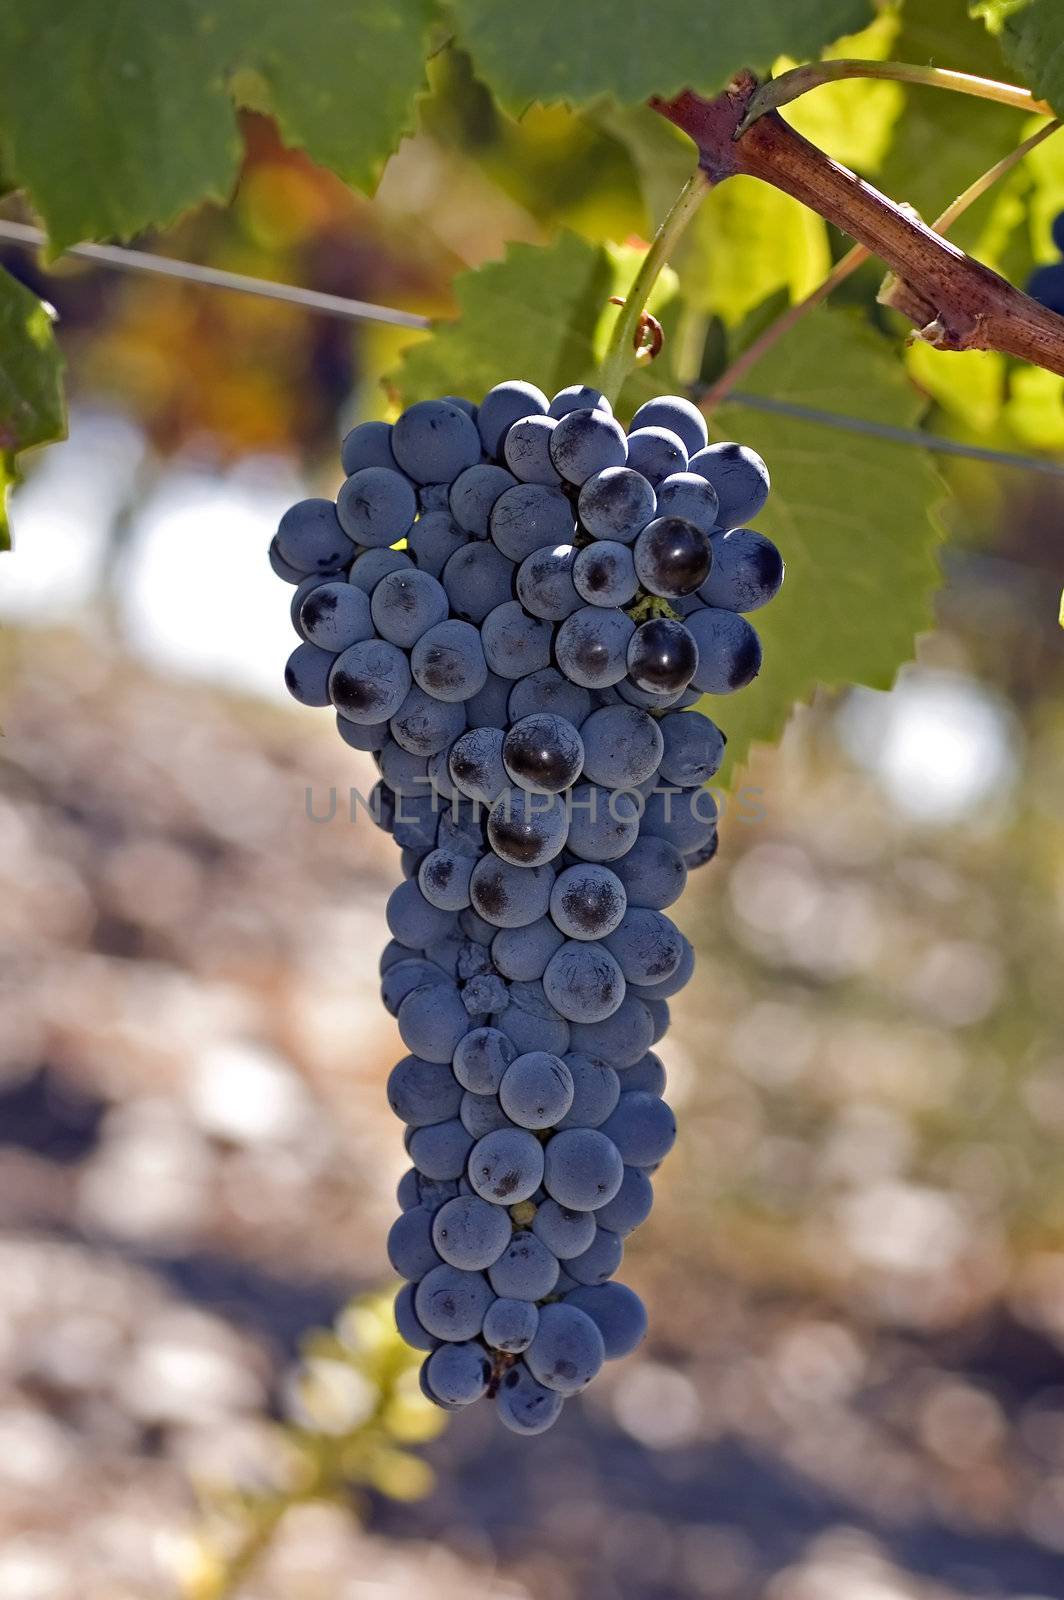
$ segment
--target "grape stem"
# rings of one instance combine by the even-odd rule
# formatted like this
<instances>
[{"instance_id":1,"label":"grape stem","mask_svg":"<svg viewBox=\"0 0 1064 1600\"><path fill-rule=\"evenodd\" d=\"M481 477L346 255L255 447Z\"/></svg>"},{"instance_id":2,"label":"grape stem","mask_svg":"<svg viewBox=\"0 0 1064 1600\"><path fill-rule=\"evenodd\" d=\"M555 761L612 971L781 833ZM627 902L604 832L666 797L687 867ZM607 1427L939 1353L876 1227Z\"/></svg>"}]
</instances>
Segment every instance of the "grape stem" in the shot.
<instances>
[{"instance_id":1,"label":"grape stem","mask_svg":"<svg viewBox=\"0 0 1064 1600\"><path fill-rule=\"evenodd\" d=\"M810 311L820 304L871 256L871 250L859 244L852 247L834 266L825 278L807 296L791 305L767 326L703 394L699 402L710 411L725 398L768 351ZM944 235L958 218L997 182L1023 160L1028 153L1061 128L1060 120L1055 119L1045 124L972 182L931 224L937 234ZM885 303L890 303L894 279L888 275L879 298Z\"/></svg>"},{"instance_id":2,"label":"grape stem","mask_svg":"<svg viewBox=\"0 0 1064 1600\"><path fill-rule=\"evenodd\" d=\"M1052 107L1023 88L956 71L907 63L852 59L837 59L801 65L761 84L752 97L733 137L739 138L763 115L793 101L815 88L834 81L858 78L882 79L958 92L1030 112L1052 114Z\"/></svg>"},{"instance_id":3,"label":"grape stem","mask_svg":"<svg viewBox=\"0 0 1064 1600\"><path fill-rule=\"evenodd\" d=\"M979 349L995 350L1064 376L1064 318L1050 311L939 235L910 209L891 200L811 144L772 110L759 117L740 138L737 133L760 86L754 74L744 71L713 101L687 90L671 101L653 100L652 107L688 134L698 147L700 165L712 184L736 175L755 176L802 202L885 262L897 280L890 290L890 304L914 323L920 338L940 349L956 351Z\"/></svg>"},{"instance_id":4,"label":"grape stem","mask_svg":"<svg viewBox=\"0 0 1064 1600\"><path fill-rule=\"evenodd\" d=\"M614 325L600 371L599 387L611 402L615 401L636 360L641 338L641 320L654 285L671 252L710 186L710 181L700 166L684 184L656 232L625 297Z\"/></svg>"}]
</instances>

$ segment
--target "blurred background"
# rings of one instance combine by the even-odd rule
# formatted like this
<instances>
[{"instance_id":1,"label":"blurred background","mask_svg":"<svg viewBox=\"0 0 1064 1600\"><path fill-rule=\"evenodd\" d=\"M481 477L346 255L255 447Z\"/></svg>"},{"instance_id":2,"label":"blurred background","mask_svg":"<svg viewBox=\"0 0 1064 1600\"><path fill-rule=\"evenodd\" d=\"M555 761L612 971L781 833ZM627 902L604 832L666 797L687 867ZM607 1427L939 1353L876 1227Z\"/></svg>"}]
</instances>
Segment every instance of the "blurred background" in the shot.
<instances>
[{"instance_id":1,"label":"blurred background","mask_svg":"<svg viewBox=\"0 0 1064 1600\"><path fill-rule=\"evenodd\" d=\"M398 874L389 839L364 827L308 821L304 796L371 783L367 762L336 739L331 717L285 700L289 591L270 574L264 552L280 511L299 494L335 491L338 438L354 418L387 414L381 376L411 335L351 325L228 294L63 263L47 274L13 250L2 261L57 306L72 398L70 440L43 454L13 504L16 552L3 560L0 785L0 1597L9 1600L383 1600L390 1595L553 1600L1058 1600L1064 1593L1064 1052L1064 679L1055 621L1064 476L943 461L955 494L938 627L893 691L826 697L796 715L779 749L759 752L726 807L719 859L694 877L678 915L701 957L661 1049L681 1130L650 1220L629 1243L622 1275L648 1299L651 1336L539 1440L512 1439L485 1406L448 1420L429 1413L391 1331L385 1242L403 1150L382 1089L400 1042L376 995L386 892ZM649 228L630 156L605 128L554 109L508 123L463 76L454 59L371 204L279 144L267 119L246 117L247 163L231 207L202 210L166 237L172 254L433 314L449 312L455 272L564 225L621 239ZM964 436L963 415L932 412L935 430Z\"/></svg>"}]
</instances>

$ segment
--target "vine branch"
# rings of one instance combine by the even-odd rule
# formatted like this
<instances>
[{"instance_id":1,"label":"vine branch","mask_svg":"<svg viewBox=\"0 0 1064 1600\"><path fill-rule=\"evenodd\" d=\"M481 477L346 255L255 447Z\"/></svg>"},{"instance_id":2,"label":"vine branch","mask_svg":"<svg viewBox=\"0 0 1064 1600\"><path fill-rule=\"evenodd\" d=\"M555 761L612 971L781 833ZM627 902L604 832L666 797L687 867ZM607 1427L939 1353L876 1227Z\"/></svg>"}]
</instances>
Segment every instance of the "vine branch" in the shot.
<instances>
[{"instance_id":1,"label":"vine branch","mask_svg":"<svg viewBox=\"0 0 1064 1600\"><path fill-rule=\"evenodd\" d=\"M938 348L957 351L975 349L998 350L1064 377L1064 321L933 231L910 208L899 205L836 162L770 111L738 135L759 85L753 73L743 72L713 101L687 90L671 101L652 100L652 107L689 135L698 147L700 167L714 185L734 175L752 175L801 201L884 261L898 280L889 302L913 322L923 339Z\"/></svg>"}]
</instances>

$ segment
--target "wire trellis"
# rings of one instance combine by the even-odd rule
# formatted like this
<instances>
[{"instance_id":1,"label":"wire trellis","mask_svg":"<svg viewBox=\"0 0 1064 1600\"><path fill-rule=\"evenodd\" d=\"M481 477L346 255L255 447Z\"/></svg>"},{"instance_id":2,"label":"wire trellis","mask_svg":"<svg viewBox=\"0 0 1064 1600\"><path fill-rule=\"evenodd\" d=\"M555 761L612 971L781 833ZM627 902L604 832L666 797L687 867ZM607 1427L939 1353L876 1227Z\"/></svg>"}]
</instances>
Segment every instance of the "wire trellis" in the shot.
<instances>
[{"instance_id":1,"label":"wire trellis","mask_svg":"<svg viewBox=\"0 0 1064 1600\"><path fill-rule=\"evenodd\" d=\"M280 282L232 272L182 260L118 246L86 243L72 246L64 253L117 270L162 276L202 286L253 295L296 306L309 312L360 322L374 322L424 331L431 327L430 319L416 313ZM1064 464L1045 457L981 447L914 429L907 429L787 401L738 391L727 396L727 402L817 425L876 438L882 441L1009 468L1064 478ZM47 236L41 228L0 219L0 241L35 250L47 243Z\"/></svg>"}]
</instances>

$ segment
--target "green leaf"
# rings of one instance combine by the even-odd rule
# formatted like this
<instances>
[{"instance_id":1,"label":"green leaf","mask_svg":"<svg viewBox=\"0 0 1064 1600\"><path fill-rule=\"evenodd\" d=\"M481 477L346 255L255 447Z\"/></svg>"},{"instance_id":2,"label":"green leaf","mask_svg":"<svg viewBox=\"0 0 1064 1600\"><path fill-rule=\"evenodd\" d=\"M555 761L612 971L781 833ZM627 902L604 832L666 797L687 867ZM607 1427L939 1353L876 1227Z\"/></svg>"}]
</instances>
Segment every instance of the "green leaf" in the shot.
<instances>
[{"instance_id":1,"label":"green leaf","mask_svg":"<svg viewBox=\"0 0 1064 1600\"><path fill-rule=\"evenodd\" d=\"M372 186L382 163L411 123L414 98L423 84L429 0L311 0L299 7L272 0L83 0L74 10L57 0L8 0L0 46L0 128L11 167L45 220L56 252L83 238L130 237L151 225L166 225L185 209L205 199L225 200L238 172L241 148L230 85L235 80L243 99L254 82L256 105L268 99L287 139L358 186Z\"/></svg>"},{"instance_id":2,"label":"green leaf","mask_svg":"<svg viewBox=\"0 0 1064 1600\"><path fill-rule=\"evenodd\" d=\"M686 233L677 259L682 293L692 305L721 316L726 323L735 324L777 289L786 289L790 299L802 298L820 283L831 267L826 224L815 212L768 184L740 175L711 190Z\"/></svg>"},{"instance_id":3,"label":"green leaf","mask_svg":"<svg viewBox=\"0 0 1064 1600\"><path fill-rule=\"evenodd\" d=\"M657 5L619 4L613 0L497 0L451 0L462 43L471 52L479 72L510 109L521 111L534 100L585 103L603 94L622 104L636 104L653 95L669 96L688 86L704 93L717 93L741 66L764 72L781 53L805 59L842 34L855 32L871 20L874 8L867 0L744 0L740 5L707 0L659 0Z\"/></svg>"},{"instance_id":4,"label":"green leaf","mask_svg":"<svg viewBox=\"0 0 1064 1600\"><path fill-rule=\"evenodd\" d=\"M597 367L596 332L614 290L615 270L605 249L570 233L564 233L547 249L522 243L512 245L504 259L459 276L454 285L459 314L456 321L437 324L432 334L403 353L401 365L391 380L405 403L450 393L478 398L500 380L519 377L537 384L549 394L568 384L592 380Z\"/></svg>"},{"instance_id":5,"label":"green leaf","mask_svg":"<svg viewBox=\"0 0 1064 1600\"><path fill-rule=\"evenodd\" d=\"M984 0L971 8L972 14L983 18L991 30L998 35L1003 53L1014 70L1037 97L1048 100L1058 115L1064 115L1064 27L1062 23L1060 0Z\"/></svg>"},{"instance_id":6,"label":"green leaf","mask_svg":"<svg viewBox=\"0 0 1064 1600\"><path fill-rule=\"evenodd\" d=\"M9 549L10 539L5 506L7 489L18 480L17 453L61 437L66 429L60 380L61 359L54 339L50 312L35 295L6 272L0 272L0 549Z\"/></svg>"},{"instance_id":7,"label":"green leaf","mask_svg":"<svg viewBox=\"0 0 1064 1600\"><path fill-rule=\"evenodd\" d=\"M894 139L878 170L877 183L894 199L913 205L928 222L934 219L970 183L1016 146L1022 134L1022 116L1011 108L930 87L914 86L906 90L904 109L895 126ZM995 79L1006 76L1001 54L993 39L969 18L965 0L923 0L903 10L902 27L892 47L895 59L920 65L935 65ZM992 196L977 203L952 228L949 236L963 248L971 248L993 203Z\"/></svg>"},{"instance_id":8,"label":"green leaf","mask_svg":"<svg viewBox=\"0 0 1064 1600\"><path fill-rule=\"evenodd\" d=\"M728 735L728 772L735 773L753 742L776 740L796 702L807 700L818 684L889 687L899 667L912 657L914 637L932 625L932 596L941 579L935 552L942 536L934 510L943 490L929 456L921 450L732 404L713 416L713 432L751 445L767 460L773 490L756 526L778 542L788 570L780 596L751 618L764 644L764 667L756 682L734 696L708 699L702 705ZM854 313L817 310L766 355L743 384L746 392L895 426L914 426L922 405L888 344Z\"/></svg>"}]
</instances>

